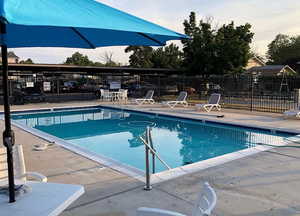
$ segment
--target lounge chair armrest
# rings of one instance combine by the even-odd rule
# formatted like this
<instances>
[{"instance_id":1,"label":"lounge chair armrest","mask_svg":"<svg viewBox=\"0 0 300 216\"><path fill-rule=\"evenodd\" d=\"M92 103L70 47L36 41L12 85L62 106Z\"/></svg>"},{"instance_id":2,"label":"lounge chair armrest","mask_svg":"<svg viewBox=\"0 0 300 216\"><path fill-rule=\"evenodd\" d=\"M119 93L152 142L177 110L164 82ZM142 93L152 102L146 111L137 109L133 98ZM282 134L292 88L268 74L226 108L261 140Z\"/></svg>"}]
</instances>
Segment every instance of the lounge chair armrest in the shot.
<instances>
[{"instance_id":1,"label":"lounge chair armrest","mask_svg":"<svg viewBox=\"0 0 300 216\"><path fill-rule=\"evenodd\" d=\"M27 172L21 177L32 178L39 181L43 182L47 182L47 177L39 173L35 172Z\"/></svg>"},{"instance_id":2,"label":"lounge chair armrest","mask_svg":"<svg viewBox=\"0 0 300 216\"><path fill-rule=\"evenodd\" d=\"M142 207L137 209L137 216L186 216L184 215L176 212L164 210L161 209L151 208Z\"/></svg>"}]
</instances>

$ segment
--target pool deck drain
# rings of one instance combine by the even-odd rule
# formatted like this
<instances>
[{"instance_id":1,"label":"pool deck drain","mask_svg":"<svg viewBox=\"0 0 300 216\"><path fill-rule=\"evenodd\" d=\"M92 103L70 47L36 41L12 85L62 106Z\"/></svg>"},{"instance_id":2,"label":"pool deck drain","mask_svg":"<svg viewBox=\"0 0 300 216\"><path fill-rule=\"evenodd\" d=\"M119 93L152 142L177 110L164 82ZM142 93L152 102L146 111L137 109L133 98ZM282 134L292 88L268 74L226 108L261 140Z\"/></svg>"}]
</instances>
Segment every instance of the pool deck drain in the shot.
<instances>
[{"instance_id":1,"label":"pool deck drain","mask_svg":"<svg viewBox=\"0 0 300 216\"><path fill-rule=\"evenodd\" d=\"M86 215L91 216L108 216L135 215L135 208L142 206L155 207L178 211L185 214L191 214L192 204L195 200L201 184L205 181L209 181L216 190L218 197L217 207L215 211L216 215L239 215L243 216L264 215L300 215L300 149L297 144L276 148L240 159L177 178L172 180L157 184L151 192L147 192L142 189L143 184L139 181L89 160L81 156L55 145L44 151L33 151L33 146L45 142L38 138L15 127L17 143L23 144L26 163L28 171L38 171L48 176L50 182L81 184L85 186L86 193L61 215L66 216ZM169 113L183 116L190 115L196 118L214 119L238 123L241 122L245 124L286 129L300 132L300 120L284 120L279 114L255 113L227 110L223 112L225 118L216 118L217 112L207 113L197 113L190 109L179 108L172 110L158 106L140 106L141 110ZM98 101L88 103L44 104L38 104L14 107L11 109L29 109L43 107L98 105ZM3 130L3 122L1 121L1 130Z\"/></svg>"}]
</instances>

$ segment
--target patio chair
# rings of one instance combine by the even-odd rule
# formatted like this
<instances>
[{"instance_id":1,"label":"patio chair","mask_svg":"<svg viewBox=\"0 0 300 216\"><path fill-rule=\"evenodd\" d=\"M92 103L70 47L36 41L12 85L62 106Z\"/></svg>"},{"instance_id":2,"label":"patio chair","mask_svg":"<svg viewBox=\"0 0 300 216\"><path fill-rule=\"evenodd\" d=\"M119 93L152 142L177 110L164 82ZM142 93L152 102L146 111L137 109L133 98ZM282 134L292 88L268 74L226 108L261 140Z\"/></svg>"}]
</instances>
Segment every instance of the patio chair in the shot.
<instances>
[{"instance_id":1,"label":"patio chair","mask_svg":"<svg viewBox=\"0 0 300 216\"><path fill-rule=\"evenodd\" d=\"M103 100L107 101L111 101L112 99L112 94L108 91L110 90L106 90L102 89L100 90L101 94L100 98L101 98L103 102Z\"/></svg>"},{"instance_id":2,"label":"patio chair","mask_svg":"<svg viewBox=\"0 0 300 216\"><path fill-rule=\"evenodd\" d=\"M35 172L26 172L25 164L22 145L15 144L14 149L14 167L15 179L17 183L20 182L24 182L29 179L31 179L42 182L47 182L47 177L39 173ZM0 186L4 186L7 185L8 181L8 177L6 152L6 148L2 147L4 148L0 148Z\"/></svg>"},{"instance_id":3,"label":"patio chair","mask_svg":"<svg viewBox=\"0 0 300 216\"><path fill-rule=\"evenodd\" d=\"M25 170L25 166L23 154L23 150L21 145L14 145L14 162L15 184L15 188L16 202L12 203L7 203L7 188L8 182L7 178L6 148L0 148L0 211L0 215L12 215L16 216L27 215L46 215L57 216L76 200L84 193L84 188L80 185L49 183L47 181L47 177L35 172L28 172Z\"/></svg>"},{"instance_id":4,"label":"patio chair","mask_svg":"<svg viewBox=\"0 0 300 216\"><path fill-rule=\"evenodd\" d=\"M126 89L121 89L118 91L122 93L119 95L119 100L121 100L125 102L126 103L128 99L128 90Z\"/></svg>"},{"instance_id":5,"label":"patio chair","mask_svg":"<svg viewBox=\"0 0 300 216\"><path fill-rule=\"evenodd\" d=\"M144 98L139 98L134 101L139 105L143 105L141 104L147 103L154 104L155 102L153 98L154 92L154 90L149 90Z\"/></svg>"},{"instance_id":6,"label":"patio chair","mask_svg":"<svg viewBox=\"0 0 300 216\"><path fill-rule=\"evenodd\" d=\"M214 108L215 108L219 111L221 111L221 106L219 104L221 98L221 94L214 93L213 95L212 93L209 99L207 104L196 104L195 106L197 110L203 109L208 112L209 112Z\"/></svg>"},{"instance_id":7,"label":"patio chair","mask_svg":"<svg viewBox=\"0 0 300 216\"><path fill-rule=\"evenodd\" d=\"M198 199L194 206L192 213L192 216L207 216L211 215L212 211L215 207L216 206L217 198L216 194L214 190L209 184L208 182L204 182L203 188L198 197ZM186 216L182 214L176 212L159 209L142 207L137 209L137 216Z\"/></svg>"},{"instance_id":8,"label":"patio chair","mask_svg":"<svg viewBox=\"0 0 300 216\"><path fill-rule=\"evenodd\" d=\"M168 101L164 102L163 103L167 105L171 108L173 108L177 105L180 104L184 106L185 107L189 106L188 105L187 101L186 100L187 96L187 92L185 91L181 91L179 95L176 100L172 101Z\"/></svg>"},{"instance_id":9,"label":"patio chair","mask_svg":"<svg viewBox=\"0 0 300 216\"><path fill-rule=\"evenodd\" d=\"M284 112L283 114L285 118L295 118L300 119L300 107L297 107L299 108L289 110Z\"/></svg>"}]
</instances>

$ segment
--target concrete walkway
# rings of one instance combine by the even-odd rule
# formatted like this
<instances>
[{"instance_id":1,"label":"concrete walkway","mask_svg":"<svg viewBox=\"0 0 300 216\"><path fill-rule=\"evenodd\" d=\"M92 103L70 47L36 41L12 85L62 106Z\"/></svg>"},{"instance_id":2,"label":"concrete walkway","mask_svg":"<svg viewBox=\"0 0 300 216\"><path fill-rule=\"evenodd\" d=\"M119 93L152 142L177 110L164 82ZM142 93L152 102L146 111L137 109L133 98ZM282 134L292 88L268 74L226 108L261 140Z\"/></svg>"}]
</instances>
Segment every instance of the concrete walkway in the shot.
<instances>
[{"instance_id":1,"label":"concrete walkway","mask_svg":"<svg viewBox=\"0 0 300 216\"><path fill-rule=\"evenodd\" d=\"M135 215L136 208L141 206L156 207L177 211L190 215L192 206L202 183L207 180L216 190L218 197L217 207L215 211L215 215L241 216L264 215L268 216L275 215L281 216L300 215L300 145L295 144L274 149L214 167L192 174L154 185L154 189L149 192L144 191L142 182L103 166L55 145L42 152L33 151L33 145L46 142L15 127L16 141L24 146L26 164L29 171L38 171L48 176L50 182L81 184L85 186L86 193L61 215L66 216L77 216L81 215L94 216L108 216ZM178 115L189 116L196 118L264 126L295 130L300 130L300 122L296 120L285 120L278 114L255 113L227 110L221 113L226 117L221 119L217 118L218 113L199 113L189 109L178 108L171 111L160 106L142 106L137 109ZM98 104L98 101L88 103L48 104L37 104L13 107L13 109L27 109L39 107L90 105ZM1 122L0 129L3 130L3 122Z\"/></svg>"}]
</instances>

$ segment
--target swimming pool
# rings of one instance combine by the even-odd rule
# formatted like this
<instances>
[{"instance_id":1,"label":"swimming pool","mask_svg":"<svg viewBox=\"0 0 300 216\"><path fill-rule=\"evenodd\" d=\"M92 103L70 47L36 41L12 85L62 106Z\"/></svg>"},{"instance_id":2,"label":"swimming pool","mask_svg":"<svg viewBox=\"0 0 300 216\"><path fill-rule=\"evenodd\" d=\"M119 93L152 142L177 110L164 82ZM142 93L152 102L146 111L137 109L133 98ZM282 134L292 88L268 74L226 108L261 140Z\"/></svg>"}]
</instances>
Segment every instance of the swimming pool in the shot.
<instances>
[{"instance_id":1,"label":"swimming pool","mask_svg":"<svg viewBox=\"0 0 300 216\"><path fill-rule=\"evenodd\" d=\"M259 145L281 145L286 137L293 136L290 134L278 132L274 133L268 130L240 127L228 125L184 119L166 116L99 107L90 107L92 108L70 109L59 109L50 111L33 113L24 113L14 114L12 117L15 123L55 136L94 155L103 156L135 169L144 171L145 167L145 149L143 144L139 138L144 132L147 126L152 127L152 134L154 147L161 158L172 168L180 167L218 157L243 150L250 149ZM161 172L167 169L159 160L156 160L155 171Z\"/></svg>"}]
</instances>

